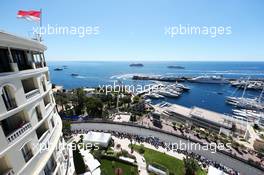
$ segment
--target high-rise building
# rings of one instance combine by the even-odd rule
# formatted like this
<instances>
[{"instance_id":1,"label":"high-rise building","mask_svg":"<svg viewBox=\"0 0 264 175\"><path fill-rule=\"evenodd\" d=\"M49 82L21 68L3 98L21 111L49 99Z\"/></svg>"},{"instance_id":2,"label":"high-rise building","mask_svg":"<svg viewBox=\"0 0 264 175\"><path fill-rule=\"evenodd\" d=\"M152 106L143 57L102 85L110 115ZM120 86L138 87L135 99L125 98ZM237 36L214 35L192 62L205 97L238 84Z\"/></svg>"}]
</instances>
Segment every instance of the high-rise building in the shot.
<instances>
[{"instance_id":1,"label":"high-rise building","mask_svg":"<svg viewBox=\"0 0 264 175\"><path fill-rule=\"evenodd\" d=\"M55 102L52 91L52 86L48 68L45 61L44 51L48 48L37 41L23 38L0 31L0 122L0 175L7 175L19 174L26 175L35 175L42 174L48 175L52 174L59 175L66 174L69 169L72 165L69 164L69 153L67 147L62 145L65 143L62 134L62 122L55 108Z\"/></svg>"}]
</instances>

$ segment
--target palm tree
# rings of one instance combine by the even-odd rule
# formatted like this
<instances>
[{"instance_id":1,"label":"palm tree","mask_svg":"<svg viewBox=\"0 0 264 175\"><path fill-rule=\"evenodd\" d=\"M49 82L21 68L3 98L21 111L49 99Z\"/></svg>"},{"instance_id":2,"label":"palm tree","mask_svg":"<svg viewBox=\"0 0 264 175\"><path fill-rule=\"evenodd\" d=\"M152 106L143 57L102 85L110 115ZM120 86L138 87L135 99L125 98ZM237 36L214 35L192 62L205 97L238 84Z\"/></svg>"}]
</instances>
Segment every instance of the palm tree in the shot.
<instances>
[{"instance_id":1,"label":"palm tree","mask_svg":"<svg viewBox=\"0 0 264 175\"><path fill-rule=\"evenodd\" d=\"M185 175L195 175L197 170L198 170L199 166L196 160L188 156L182 161L184 161L185 171Z\"/></svg>"}]
</instances>

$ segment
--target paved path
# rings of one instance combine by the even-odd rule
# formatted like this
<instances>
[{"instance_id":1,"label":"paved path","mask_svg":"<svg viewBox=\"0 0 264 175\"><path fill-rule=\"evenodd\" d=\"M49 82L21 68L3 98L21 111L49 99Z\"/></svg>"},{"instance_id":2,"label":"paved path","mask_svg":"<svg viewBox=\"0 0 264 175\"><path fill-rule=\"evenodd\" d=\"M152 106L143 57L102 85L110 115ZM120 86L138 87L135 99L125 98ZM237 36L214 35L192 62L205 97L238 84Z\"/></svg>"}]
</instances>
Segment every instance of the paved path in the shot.
<instances>
[{"instance_id":1,"label":"paved path","mask_svg":"<svg viewBox=\"0 0 264 175\"><path fill-rule=\"evenodd\" d=\"M143 156L138 153L135 150L132 155L134 155L136 158L137 163L138 167L138 170L140 170L140 175L148 175L148 173L146 169L146 163ZM120 144L122 149L127 150L129 152L130 152L129 143L130 145L130 140L128 139L120 139L116 137L113 137L113 138L115 142L115 147L118 144Z\"/></svg>"},{"instance_id":2,"label":"paved path","mask_svg":"<svg viewBox=\"0 0 264 175\"><path fill-rule=\"evenodd\" d=\"M153 136L157 137L162 141L169 143L176 143L180 146L180 143L191 144L192 142L167 134L161 132L155 131L149 129L141 128L134 126L123 125L108 123L79 123L77 124L72 124L72 129L82 129L95 130L116 131L125 133L129 133L137 135L148 136ZM210 151L200 150L196 150L192 150L191 151L199 154L207 158L207 159L215 161L224 165L228 167L230 167L238 171L243 175L263 175L264 173L264 172L245 163L237 160L224 154L218 152L216 153L211 153Z\"/></svg>"}]
</instances>

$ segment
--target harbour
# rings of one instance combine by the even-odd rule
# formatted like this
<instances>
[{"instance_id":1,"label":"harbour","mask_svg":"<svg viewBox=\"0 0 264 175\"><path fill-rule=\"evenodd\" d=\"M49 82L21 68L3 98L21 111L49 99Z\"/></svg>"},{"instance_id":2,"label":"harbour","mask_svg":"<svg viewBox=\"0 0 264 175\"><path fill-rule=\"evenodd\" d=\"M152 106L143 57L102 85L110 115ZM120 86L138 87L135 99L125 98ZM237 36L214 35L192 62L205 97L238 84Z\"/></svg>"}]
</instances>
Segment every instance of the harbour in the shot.
<instances>
[{"instance_id":1,"label":"harbour","mask_svg":"<svg viewBox=\"0 0 264 175\"><path fill-rule=\"evenodd\" d=\"M133 80L134 75L145 77L185 77L180 81L176 81L179 83L190 88L189 92L185 92L175 98L167 98L169 97L159 98L161 95L153 95L152 102L154 105L163 101L188 107L196 106L224 114L233 114L234 107L226 103L226 97L231 96L236 91L236 96L241 97L243 93L243 88L238 88L229 83L212 84L200 83L194 83L187 80L190 78L207 75L212 76L217 76L221 75L230 81L233 81L242 79L247 80L250 75L250 80L263 81L264 62L176 62L143 62L145 67L130 67L130 62L98 62L68 61L63 62L50 62L49 65L51 72L51 78L56 85L61 85L66 89L70 89L80 87L97 87L100 85L111 85L115 82L119 81L126 85L142 85L153 84L153 82L159 82L165 84L172 84L176 83L175 78L171 82L152 80ZM261 90L247 89L244 97L252 98L259 97ZM175 64L185 67L185 69L175 69L167 68L168 65L177 65ZM62 71L54 71L55 68L62 67L63 64L68 67ZM78 74L78 76L71 76L72 72Z\"/></svg>"}]
</instances>

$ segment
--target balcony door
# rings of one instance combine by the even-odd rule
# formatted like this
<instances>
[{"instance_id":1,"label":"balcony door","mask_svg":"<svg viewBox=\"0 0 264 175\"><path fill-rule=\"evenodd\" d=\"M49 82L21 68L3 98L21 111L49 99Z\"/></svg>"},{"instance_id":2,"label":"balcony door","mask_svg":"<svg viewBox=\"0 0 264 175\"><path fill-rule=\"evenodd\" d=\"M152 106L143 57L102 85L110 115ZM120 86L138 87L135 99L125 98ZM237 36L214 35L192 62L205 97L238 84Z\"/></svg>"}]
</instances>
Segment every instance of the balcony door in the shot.
<instances>
[{"instance_id":1,"label":"balcony door","mask_svg":"<svg viewBox=\"0 0 264 175\"><path fill-rule=\"evenodd\" d=\"M20 71L23 70L30 69L31 67L28 61L24 50L11 50L12 55L14 62L16 62Z\"/></svg>"},{"instance_id":2,"label":"balcony door","mask_svg":"<svg viewBox=\"0 0 264 175\"><path fill-rule=\"evenodd\" d=\"M4 49L0 48L0 73L5 72L10 72L11 70L9 63L9 58L8 49Z\"/></svg>"},{"instance_id":3,"label":"balcony door","mask_svg":"<svg viewBox=\"0 0 264 175\"><path fill-rule=\"evenodd\" d=\"M14 109L16 107L16 103L14 98L13 98L11 90L9 86L4 86L2 90L2 96L6 109L9 110Z\"/></svg>"}]
</instances>

